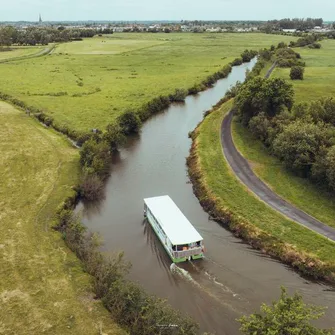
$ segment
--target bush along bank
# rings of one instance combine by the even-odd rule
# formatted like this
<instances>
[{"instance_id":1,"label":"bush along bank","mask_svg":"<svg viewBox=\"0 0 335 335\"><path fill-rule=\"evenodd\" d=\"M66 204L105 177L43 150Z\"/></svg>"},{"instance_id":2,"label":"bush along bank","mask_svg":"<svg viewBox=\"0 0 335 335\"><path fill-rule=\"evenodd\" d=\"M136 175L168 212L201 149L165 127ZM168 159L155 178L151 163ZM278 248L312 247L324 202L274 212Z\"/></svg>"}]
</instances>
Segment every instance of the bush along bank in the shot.
<instances>
[{"instance_id":1,"label":"bush along bank","mask_svg":"<svg viewBox=\"0 0 335 335\"><path fill-rule=\"evenodd\" d=\"M211 218L224 227L229 229L237 237L242 239L248 243L254 248L259 250L291 266L300 273L310 278L322 280L335 285L335 264L323 262L314 255L299 250L292 245L268 233L257 227L251 222L234 213L227 207L222 202L219 194L214 193L208 184L207 172L203 170L201 163L204 159L199 149L199 144L198 139L201 134L201 128L207 119L204 119L191 134L192 144L190 155L187 160L188 170L193 187L194 192L203 208L211 217ZM220 113L223 106L218 106L213 108L212 113ZM218 133L216 141L220 141Z\"/></svg>"},{"instance_id":2,"label":"bush along bank","mask_svg":"<svg viewBox=\"0 0 335 335\"><path fill-rule=\"evenodd\" d=\"M82 262L84 270L92 276L93 284L93 289L96 299L100 299L115 321L133 335L153 335L166 334L165 328L158 325L178 325L174 330L176 334L191 335L198 334L199 328L197 324L190 318L170 306L163 300L148 294L138 285L129 281L125 277L130 268L130 264L125 261L122 253L116 255L108 258L100 252L100 244L98 236L87 231L80 221L80 219L73 214L73 209L76 199L71 197L62 205L58 211L58 222L55 227L62 235L69 248L73 251Z\"/></svg>"}]
</instances>

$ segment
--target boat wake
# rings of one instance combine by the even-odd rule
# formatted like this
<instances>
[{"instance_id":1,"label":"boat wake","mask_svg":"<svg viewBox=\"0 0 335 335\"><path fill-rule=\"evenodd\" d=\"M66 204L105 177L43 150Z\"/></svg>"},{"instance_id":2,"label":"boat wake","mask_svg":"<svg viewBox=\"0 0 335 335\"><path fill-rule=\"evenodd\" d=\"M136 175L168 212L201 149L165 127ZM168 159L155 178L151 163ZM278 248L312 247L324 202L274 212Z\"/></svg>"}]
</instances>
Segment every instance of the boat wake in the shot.
<instances>
[{"instance_id":1,"label":"boat wake","mask_svg":"<svg viewBox=\"0 0 335 335\"><path fill-rule=\"evenodd\" d=\"M186 280L213 299L218 302L218 303L227 307L233 311L238 313L240 312L228 302L230 301L232 296L236 302L236 298L241 300L238 295L233 292L223 284L217 281L215 277L211 276L209 273L205 272L205 276L201 280L205 282L202 284L193 278L190 272L178 266L174 262L170 266L170 271L175 274ZM217 288L219 288L221 292L218 292ZM208 278L211 281L208 284ZM214 282L215 287L212 286ZM195 266L191 261L190 263ZM230 298L226 295L229 294Z\"/></svg>"}]
</instances>

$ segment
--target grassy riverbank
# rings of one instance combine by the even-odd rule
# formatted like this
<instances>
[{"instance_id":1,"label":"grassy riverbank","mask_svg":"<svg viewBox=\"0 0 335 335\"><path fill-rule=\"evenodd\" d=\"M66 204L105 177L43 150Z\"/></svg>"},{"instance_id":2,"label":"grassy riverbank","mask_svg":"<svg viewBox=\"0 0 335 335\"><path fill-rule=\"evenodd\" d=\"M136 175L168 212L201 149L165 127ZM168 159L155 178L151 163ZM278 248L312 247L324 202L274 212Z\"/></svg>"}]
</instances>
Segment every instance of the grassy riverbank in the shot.
<instances>
[{"instance_id":1,"label":"grassy riverbank","mask_svg":"<svg viewBox=\"0 0 335 335\"><path fill-rule=\"evenodd\" d=\"M270 186L276 193L294 205L326 224L335 228L335 200L332 196L311 183L308 179L299 177L295 174L287 169L276 157L270 155L266 148L259 140L255 139L248 129L235 120L232 124L232 135L236 147L244 157L248 160L250 165L257 176Z\"/></svg>"},{"instance_id":2,"label":"grassy riverbank","mask_svg":"<svg viewBox=\"0 0 335 335\"><path fill-rule=\"evenodd\" d=\"M304 80L300 81L300 80L291 81L294 86L296 101L301 102L315 100L323 97L334 96L335 98L335 60L334 56L335 52L335 40L329 40L321 41L322 49L297 48L296 51L300 53L303 60L306 64ZM273 73L272 77L280 77L290 81L289 76L290 69L284 68L276 68Z\"/></svg>"},{"instance_id":3,"label":"grassy riverbank","mask_svg":"<svg viewBox=\"0 0 335 335\"><path fill-rule=\"evenodd\" d=\"M127 109L135 110L159 95L167 95L173 93L176 88L187 89L200 82L217 71L237 57L246 49L260 49L282 41L289 42L293 37L264 34L180 34L176 33L166 34L130 34L122 33L59 45L51 55L34 59L8 63L0 66L0 92L8 94L24 102L28 105L42 110L48 115L54 118L56 123L78 131L88 131L93 128L105 129L106 125L112 121Z\"/></svg>"},{"instance_id":4,"label":"grassy riverbank","mask_svg":"<svg viewBox=\"0 0 335 335\"><path fill-rule=\"evenodd\" d=\"M335 282L335 267L334 244L321 236L287 219L260 201L243 186L233 174L223 156L220 140L220 133L221 121L232 106L232 101L224 104L208 116L197 128L193 134L193 143L191 155L188 161L189 169L195 192L204 208L221 224L229 226L234 233L246 240L255 247L269 254L279 258L284 262L290 264L304 273L308 273L316 277L325 278Z\"/></svg>"},{"instance_id":5,"label":"grassy riverbank","mask_svg":"<svg viewBox=\"0 0 335 335\"><path fill-rule=\"evenodd\" d=\"M70 147L66 140L53 131L42 126L33 119L5 103L0 102L0 121L2 128L0 135L0 178L1 182L0 195L0 207L2 208L0 216L0 333L7 334L124 334L112 321L108 313L99 301L95 301L92 296L89 276L84 273L75 255L67 249L59 233L55 232L51 227L54 222L56 209L65 199L73 194L72 186L77 183L79 153Z\"/></svg>"}]
</instances>

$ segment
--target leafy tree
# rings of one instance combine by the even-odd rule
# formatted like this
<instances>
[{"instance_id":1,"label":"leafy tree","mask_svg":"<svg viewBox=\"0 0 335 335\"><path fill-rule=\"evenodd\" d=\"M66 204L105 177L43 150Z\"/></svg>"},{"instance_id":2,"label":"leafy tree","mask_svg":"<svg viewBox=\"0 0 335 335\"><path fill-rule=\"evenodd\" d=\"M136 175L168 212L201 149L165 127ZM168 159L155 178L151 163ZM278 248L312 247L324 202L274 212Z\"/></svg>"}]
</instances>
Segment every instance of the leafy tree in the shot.
<instances>
[{"instance_id":1,"label":"leafy tree","mask_svg":"<svg viewBox=\"0 0 335 335\"><path fill-rule=\"evenodd\" d=\"M326 157L327 164L327 168L326 172L329 183L333 190L335 190L335 145L331 147Z\"/></svg>"},{"instance_id":2,"label":"leafy tree","mask_svg":"<svg viewBox=\"0 0 335 335\"><path fill-rule=\"evenodd\" d=\"M240 90L236 98L236 104L243 123L246 125L252 117L257 115L263 111L267 117L273 117L282 111L285 107L291 109L293 102L294 93L292 85L288 83L284 80L279 78L269 79L264 79L260 77L256 77L247 81Z\"/></svg>"},{"instance_id":3,"label":"leafy tree","mask_svg":"<svg viewBox=\"0 0 335 335\"><path fill-rule=\"evenodd\" d=\"M258 54L258 52L254 50L250 50L246 49L241 55L241 57L243 61L244 62L248 62Z\"/></svg>"},{"instance_id":4,"label":"leafy tree","mask_svg":"<svg viewBox=\"0 0 335 335\"><path fill-rule=\"evenodd\" d=\"M304 68L300 66L293 66L290 71L290 78L293 80L303 80L304 74Z\"/></svg>"},{"instance_id":5,"label":"leafy tree","mask_svg":"<svg viewBox=\"0 0 335 335\"><path fill-rule=\"evenodd\" d=\"M324 313L325 308L312 305L308 305L304 303L301 294L295 293L292 297L288 296L285 288L281 288L281 296L279 300L274 302L270 306L265 304L261 305L261 313L257 313L253 314L248 317L244 316L238 320L242 324L241 330L243 334L250 335L332 335L332 329L319 329L312 325L309 321L319 319Z\"/></svg>"},{"instance_id":6,"label":"leafy tree","mask_svg":"<svg viewBox=\"0 0 335 335\"><path fill-rule=\"evenodd\" d=\"M80 163L85 173L90 174L96 174L102 178L103 178L109 175L111 157L110 154L110 147L106 141L98 141L92 138L85 142L80 151Z\"/></svg>"},{"instance_id":7,"label":"leafy tree","mask_svg":"<svg viewBox=\"0 0 335 335\"><path fill-rule=\"evenodd\" d=\"M287 48L287 44L285 42L281 42L277 45L277 49L286 48Z\"/></svg>"},{"instance_id":8,"label":"leafy tree","mask_svg":"<svg viewBox=\"0 0 335 335\"><path fill-rule=\"evenodd\" d=\"M140 129L141 125L141 121L139 117L135 112L131 111L127 111L118 117L118 121L123 133L126 135L128 135L132 133L138 133Z\"/></svg>"},{"instance_id":9,"label":"leafy tree","mask_svg":"<svg viewBox=\"0 0 335 335\"><path fill-rule=\"evenodd\" d=\"M113 123L114 124L110 124L106 127L106 131L103 136L104 141L106 141L109 145L111 151L116 151L120 145L124 144L126 140L126 138L119 124Z\"/></svg>"},{"instance_id":10,"label":"leafy tree","mask_svg":"<svg viewBox=\"0 0 335 335\"><path fill-rule=\"evenodd\" d=\"M273 149L275 154L285 162L287 166L301 172L305 175L308 175L312 166L315 161L321 147L330 145L328 136L327 135L327 127L324 125L311 123L304 120L297 120L287 125L284 129L275 139L273 143Z\"/></svg>"},{"instance_id":11,"label":"leafy tree","mask_svg":"<svg viewBox=\"0 0 335 335\"><path fill-rule=\"evenodd\" d=\"M264 112L271 117L274 116L283 110L284 107L286 107L290 110L292 108L294 100L294 93L293 86L289 83L283 79L279 78L270 79L266 80L265 85L265 108Z\"/></svg>"}]
</instances>

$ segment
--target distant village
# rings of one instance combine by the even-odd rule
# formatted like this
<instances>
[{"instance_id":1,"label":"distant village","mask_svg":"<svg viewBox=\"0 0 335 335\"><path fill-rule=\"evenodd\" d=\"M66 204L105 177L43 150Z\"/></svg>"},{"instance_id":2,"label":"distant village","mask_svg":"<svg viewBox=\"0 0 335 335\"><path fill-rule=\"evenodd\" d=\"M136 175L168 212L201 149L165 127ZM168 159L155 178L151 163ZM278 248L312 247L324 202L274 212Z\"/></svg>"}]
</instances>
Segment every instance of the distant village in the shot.
<instances>
[{"instance_id":1,"label":"distant village","mask_svg":"<svg viewBox=\"0 0 335 335\"><path fill-rule=\"evenodd\" d=\"M12 25L21 30L25 30L32 27L42 27L83 30L97 30L103 33L105 31L118 33L127 32L162 32L166 33L175 32L188 32L199 33L206 32L210 33L233 32L239 33L260 31L271 32L282 32L286 34L292 34L302 32L327 33L334 31L334 23L323 23L323 19L307 19L306 21L297 19L285 19L278 21L213 21L209 22L205 21L184 21L176 22L172 21L142 22L104 22L100 21L74 22L59 22L43 21L40 14L38 22L0 22L0 25ZM293 28L285 28L285 26L298 25L303 22L299 30L299 27ZM322 24L320 25L313 25L314 21Z\"/></svg>"}]
</instances>

